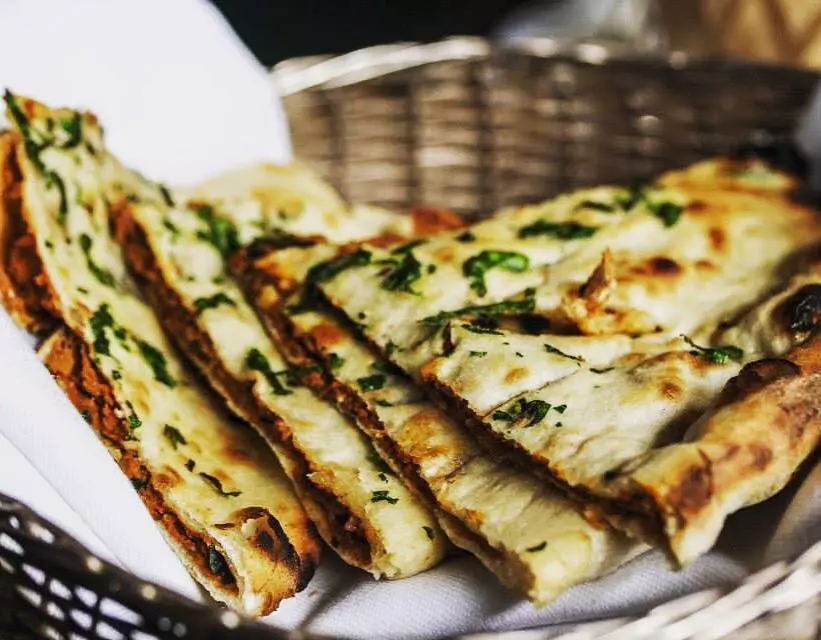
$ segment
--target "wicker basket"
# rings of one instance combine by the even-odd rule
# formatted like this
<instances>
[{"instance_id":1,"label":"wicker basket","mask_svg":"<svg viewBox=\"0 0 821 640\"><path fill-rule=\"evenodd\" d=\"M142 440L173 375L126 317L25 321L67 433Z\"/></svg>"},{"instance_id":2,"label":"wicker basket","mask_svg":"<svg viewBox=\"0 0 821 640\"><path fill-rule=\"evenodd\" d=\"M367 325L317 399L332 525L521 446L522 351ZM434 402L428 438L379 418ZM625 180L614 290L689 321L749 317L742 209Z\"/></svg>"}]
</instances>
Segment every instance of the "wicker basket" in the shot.
<instances>
[{"instance_id":1,"label":"wicker basket","mask_svg":"<svg viewBox=\"0 0 821 640\"><path fill-rule=\"evenodd\" d=\"M273 72L273 81L284 99L298 155L324 172L348 199L401 208L417 202L445 206L464 214L480 215L506 204L537 199L574 187L597 182L634 182L708 155L753 147L760 153L775 153L778 161L792 161L795 155L784 145L818 77L810 72L740 63L690 60L678 54L665 59L617 56L591 44L567 49L546 41L520 43L515 50L495 51L482 39L454 39L426 45L403 44L377 47L334 58L309 58L283 62ZM146 583L98 559L63 532L13 500L0 495L0 639L25 638L273 638L286 636L226 611L197 604L157 586ZM778 564L754 575L733 589L704 591L666 604L637 619L606 620L565 631L564 639L670 638L803 639L819 637L821 618L821 542L791 564ZM557 630L516 633L515 638L554 638Z\"/></svg>"}]
</instances>

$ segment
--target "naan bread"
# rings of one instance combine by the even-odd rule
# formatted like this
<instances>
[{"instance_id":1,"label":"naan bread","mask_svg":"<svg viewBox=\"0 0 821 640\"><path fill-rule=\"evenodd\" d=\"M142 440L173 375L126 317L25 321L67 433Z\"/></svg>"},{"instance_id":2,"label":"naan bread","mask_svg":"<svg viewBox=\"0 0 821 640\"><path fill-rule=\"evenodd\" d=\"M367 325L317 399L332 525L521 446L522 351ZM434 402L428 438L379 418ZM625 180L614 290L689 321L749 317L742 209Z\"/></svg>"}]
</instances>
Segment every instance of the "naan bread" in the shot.
<instances>
[{"instance_id":1,"label":"naan bread","mask_svg":"<svg viewBox=\"0 0 821 640\"><path fill-rule=\"evenodd\" d=\"M253 425L277 453L285 449L283 465L321 536L348 563L366 570L377 577L402 578L434 566L443 556L448 546L432 514L396 477L384 475L369 442L344 415L305 386L306 378L317 374L311 367L291 367L269 337L228 270L228 258L244 243L252 241L242 233L249 225L235 225L231 217L222 215L223 208L203 204L173 208L133 197L115 207L115 225L128 265L167 331L233 411ZM437 533L433 539L411 533L427 529ZM359 233L365 235L366 224L359 224Z\"/></svg>"},{"instance_id":2,"label":"naan bread","mask_svg":"<svg viewBox=\"0 0 821 640\"><path fill-rule=\"evenodd\" d=\"M603 488L603 479L668 444L680 441L688 427L713 406L722 389L743 367L765 356L781 355L798 341L796 332L781 333L765 352L756 348L763 338L731 327L755 325L755 307L766 307L768 297L789 281L821 241L821 220L814 212L789 201L784 191L794 183L763 165L720 160L665 175L660 184L627 191L608 188L586 190L534 207L504 212L476 227L496 228L498 241L466 249L485 235L471 229L416 246L375 247L366 245L328 262L316 284L326 300L347 316L379 351L424 385L467 423L493 451L519 461L548 482L556 483L618 524L665 548L678 562L688 562L712 543L711 533L688 549L670 542L668 532L619 514L627 508ZM726 501L709 527L719 527L728 513L748 503ZM792 472L813 446L802 440L787 466ZM773 487L783 485L784 473L765 471ZM523 242L518 250L504 243L512 234ZM712 506L725 499L716 494Z\"/></svg>"},{"instance_id":3,"label":"naan bread","mask_svg":"<svg viewBox=\"0 0 821 640\"><path fill-rule=\"evenodd\" d=\"M217 599L251 615L268 614L282 600L305 587L319 559L319 544L310 522L276 462L255 434L222 413L186 372L148 306L136 295L118 247L108 233L108 205L100 170L102 134L93 116L66 110L51 110L36 102L6 94L6 103L15 132L2 134L2 227L4 300L18 300L13 314L25 327L39 329L61 327L39 350L49 368L120 464L161 529L196 579Z\"/></svg>"},{"instance_id":4,"label":"naan bread","mask_svg":"<svg viewBox=\"0 0 821 640\"><path fill-rule=\"evenodd\" d=\"M354 418L386 461L413 489L435 507L440 524L451 540L477 557L507 585L526 595L536 604L543 605L573 585L606 574L643 548L605 526L590 525L567 498L530 475L491 458L468 433L436 406L413 383L353 335L351 331L321 307L306 308L303 291L293 284L303 279L312 266L327 256L327 248L320 245L307 248L289 248L258 257L244 275L248 291L273 334L295 346L289 350L294 366L310 366L321 360L327 376L311 378L309 383Z\"/></svg>"}]
</instances>

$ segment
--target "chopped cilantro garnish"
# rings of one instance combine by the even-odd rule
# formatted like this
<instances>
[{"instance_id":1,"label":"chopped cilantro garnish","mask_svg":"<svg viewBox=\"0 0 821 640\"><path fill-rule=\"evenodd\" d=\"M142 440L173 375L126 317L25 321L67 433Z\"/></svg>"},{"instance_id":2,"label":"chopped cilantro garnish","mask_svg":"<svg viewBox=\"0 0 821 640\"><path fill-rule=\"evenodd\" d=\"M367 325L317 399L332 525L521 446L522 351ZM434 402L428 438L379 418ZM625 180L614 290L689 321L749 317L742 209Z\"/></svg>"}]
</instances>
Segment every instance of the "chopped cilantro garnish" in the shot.
<instances>
[{"instance_id":1,"label":"chopped cilantro garnish","mask_svg":"<svg viewBox=\"0 0 821 640\"><path fill-rule=\"evenodd\" d=\"M256 371L262 374L266 379L276 395L288 395L294 393L279 380L280 376L286 376L286 381L290 382L289 376L290 372L286 371L278 372L273 371L267 358L256 348L251 348L246 355L245 364L248 369Z\"/></svg>"},{"instance_id":2,"label":"chopped cilantro garnish","mask_svg":"<svg viewBox=\"0 0 821 640\"><path fill-rule=\"evenodd\" d=\"M469 356L472 357L483 358L487 355L488 351L478 351L472 350L469 352Z\"/></svg>"},{"instance_id":3,"label":"chopped cilantro garnish","mask_svg":"<svg viewBox=\"0 0 821 640\"><path fill-rule=\"evenodd\" d=\"M461 317L488 317L521 314L532 312L535 307L535 289L529 288L524 291L524 298L517 300L510 300L484 305L469 306L451 311L446 311L421 319L421 323L434 326L440 326L451 319Z\"/></svg>"},{"instance_id":4,"label":"chopped cilantro garnish","mask_svg":"<svg viewBox=\"0 0 821 640\"><path fill-rule=\"evenodd\" d=\"M178 445L186 445L187 441L180 431L176 428L170 425L166 424L163 430L163 434L170 443L176 451Z\"/></svg>"},{"instance_id":5,"label":"chopped cilantro garnish","mask_svg":"<svg viewBox=\"0 0 821 640\"><path fill-rule=\"evenodd\" d=\"M467 243L475 241L476 237L474 233L470 231L466 231L456 237L456 240L463 243Z\"/></svg>"},{"instance_id":6,"label":"chopped cilantro garnish","mask_svg":"<svg viewBox=\"0 0 821 640\"><path fill-rule=\"evenodd\" d=\"M383 407L390 407L394 406L394 404L384 399L376 399L376 404Z\"/></svg>"},{"instance_id":7,"label":"chopped cilantro garnish","mask_svg":"<svg viewBox=\"0 0 821 640\"><path fill-rule=\"evenodd\" d=\"M392 473L390 468L378 454L374 449L370 449L366 455L368 461L372 464L382 473Z\"/></svg>"},{"instance_id":8,"label":"chopped cilantro garnish","mask_svg":"<svg viewBox=\"0 0 821 640\"><path fill-rule=\"evenodd\" d=\"M143 478L129 478L132 485L135 490L139 491L148 485L148 480Z\"/></svg>"},{"instance_id":9,"label":"chopped cilantro garnish","mask_svg":"<svg viewBox=\"0 0 821 640\"><path fill-rule=\"evenodd\" d=\"M80 247L85 256L87 267L91 273L98 281L104 285L111 287L115 287L115 279L110 271L96 264L91 256L92 238L84 233L79 236Z\"/></svg>"},{"instance_id":10,"label":"chopped cilantro garnish","mask_svg":"<svg viewBox=\"0 0 821 640\"><path fill-rule=\"evenodd\" d=\"M172 208L175 207L175 203L169 190L165 185L159 183L158 188L162 197L163 201L167 206Z\"/></svg>"},{"instance_id":11,"label":"chopped cilantro garnish","mask_svg":"<svg viewBox=\"0 0 821 640\"><path fill-rule=\"evenodd\" d=\"M384 278L381 285L382 288L389 291L399 291L419 295L417 291L413 290L412 285L422 277L422 265L417 259L409 248L401 253L401 259L394 265L392 269Z\"/></svg>"},{"instance_id":12,"label":"chopped cilantro garnish","mask_svg":"<svg viewBox=\"0 0 821 640\"><path fill-rule=\"evenodd\" d=\"M597 228L580 224L572 221L568 222L555 222L543 219L521 228L518 234L519 238L526 238L544 235L550 236L562 240L572 240L589 238L595 234Z\"/></svg>"},{"instance_id":13,"label":"chopped cilantro garnish","mask_svg":"<svg viewBox=\"0 0 821 640\"><path fill-rule=\"evenodd\" d=\"M690 352L694 355L698 355L711 362L717 364L726 364L729 360L740 362L744 356L744 352L741 348L731 345L725 345L714 348L704 347L698 345L692 341L689 337L683 335L681 336L694 350Z\"/></svg>"},{"instance_id":14,"label":"chopped cilantro garnish","mask_svg":"<svg viewBox=\"0 0 821 640\"><path fill-rule=\"evenodd\" d=\"M164 218L162 223L165 229L166 229L175 237L179 236L180 232L178 227L168 218Z\"/></svg>"},{"instance_id":15,"label":"chopped cilantro garnish","mask_svg":"<svg viewBox=\"0 0 821 640\"><path fill-rule=\"evenodd\" d=\"M678 222L684 210L684 206L670 202L662 202L660 203L648 203L648 206L652 213L662 221L665 227L672 227Z\"/></svg>"},{"instance_id":16,"label":"chopped cilantro garnish","mask_svg":"<svg viewBox=\"0 0 821 640\"><path fill-rule=\"evenodd\" d=\"M592 200L585 200L578 203L575 207L576 210L583 209L589 209L607 213L612 213L616 210L614 204Z\"/></svg>"},{"instance_id":17,"label":"chopped cilantro garnish","mask_svg":"<svg viewBox=\"0 0 821 640\"><path fill-rule=\"evenodd\" d=\"M206 224L205 228L197 231L197 238L210 243L224 257L228 257L240 247L237 230L231 222L217 216L213 208L209 205L200 204L196 207L195 212L198 218Z\"/></svg>"},{"instance_id":18,"label":"chopped cilantro garnish","mask_svg":"<svg viewBox=\"0 0 821 640\"><path fill-rule=\"evenodd\" d=\"M514 273L521 273L529 269L530 263L527 255L517 252L490 250L485 250L467 260L463 266L463 273L470 283L470 287L480 296L486 295L487 289L485 278L485 274L492 269L499 269Z\"/></svg>"},{"instance_id":19,"label":"chopped cilantro garnish","mask_svg":"<svg viewBox=\"0 0 821 640\"><path fill-rule=\"evenodd\" d=\"M544 347L547 353L560 356L577 362L580 367L583 360L581 357L568 354L549 344L544 344Z\"/></svg>"},{"instance_id":20,"label":"chopped cilantro garnish","mask_svg":"<svg viewBox=\"0 0 821 640\"><path fill-rule=\"evenodd\" d=\"M82 136L82 118L80 113L74 112L70 118L62 117L59 120L60 127L68 136L61 146L62 148L67 149L74 148L80 144Z\"/></svg>"},{"instance_id":21,"label":"chopped cilantro garnish","mask_svg":"<svg viewBox=\"0 0 821 640\"><path fill-rule=\"evenodd\" d=\"M214 476L203 472L199 472L199 476L203 478L210 486L221 495L225 497L236 497L241 495L241 491L225 491L220 480Z\"/></svg>"},{"instance_id":22,"label":"chopped cilantro garnish","mask_svg":"<svg viewBox=\"0 0 821 640\"><path fill-rule=\"evenodd\" d=\"M423 238L419 238L410 241L398 246L391 250L391 255L397 255L401 254L406 253L419 246L420 246L428 241Z\"/></svg>"},{"instance_id":23,"label":"chopped cilantro garnish","mask_svg":"<svg viewBox=\"0 0 821 640\"><path fill-rule=\"evenodd\" d=\"M211 572L222 580L222 584L232 584L235 580L233 574L231 573L227 563L223 555L216 550L213 546L208 546L208 565Z\"/></svg>"},{"instance_id":24,"label":"chopped cilantro garnish","mask_svg":"<svg viewBox=\"0 0 821 640\"><path fill-rule=\"evenodd\" d=\"M526 552L532 553L541 551L545 549L547 545L547 541L543 541L543 542L528 548L526 548Z\"/></svg>"},{"instance_id":25,"label":"chopped cilantro garnish","mask_svg":"<svg viewBox=\"0 0 821 640\"><path fill-rule=\"evenodd\" d=\"M490 327L486 327L478 325L471 323L466 323L461 325L462 328L468 331L476 334L491 335L505 335L500 331Z\"/></svg>"},{"instance_id":26,"label":"chopped cilantro garnish","mask_svg":"<svg viewBox=\"0 0 821 640\"><path fill-rule=\"evenodd\" d=\"M358 378L357 383L360 389L364 392L378 390L384 387L387 379L384 374L374 374L372 375Z\"/></svg>"},{"instance_id":27,"label":"chopped cilantro garnish","mask_svg":"<svg viewBox=\"0 0 821 640\"><path fill-rule=\"evenodd\" d=\"M590 368L590 371L597 374L603 374L613 370L616 367L606 367L604 368Z\"/></svg>"},{"instance_id":28,"label":"chopped cilantro garnish","mask_svg":"<svg viewBox=\"0 0 821 640\"><path fill-rule=\"evenodd\" d=\"M146 362L152 370L155 379L165 385L171 388L176 387L176 382L169 372L166 357L161 351L146 341L139 339L135 339L141 354Z\"/></svg>"},{"instance_id":29,"label":"chopped cilantro garnish","mask_svg":"<svg viewBox=\"0 0 821 640\"><path fill-rule=\"evenodd\" d=\"M395 504L400 500L390 496L388 490L379 490L372 492L371 502L376 503L382 501L388 502L390 504Z\"/></svg>"},{"instance_id":30,"label":"chopped cilantro garnish","mask_svg":"<svg viewBox=\"0 0 821 640\"><path fill-rule=\"evenodd\" d=\"M555 405L552 407L554 411L559 412L557 413L563 414L566 410L568 405L564 404L560 404L562 405Z\"/></svg>"},{"instance_id":31,"label":"chopped cilantro garnish","mask_svg":"<svg viewBox=\"0 0 821 640\"><path fill-rule=\"evenodd\" d=\"M491 417L495 420L516 423L525 423L524 427L530 427L540 422L544 419L551 407L550 403L540 400L534 400L528 401L524 398L520 398L515 402L506 410L496 410Z\"/></svg>"},{"instance_id":32,"label":"chopped cilantro garnish","mask_svg":"<svg viewBox=\"0 0 821 640\"><path fill-rule=\"evenodd\" d=\"M309 284L316 284L329 281L340 273L348 269L360 267L370 264L372 255L369 251L362 249L357 250L329 260L318 263L309 270L305 280Z\"/></svg>"},{"instance_id":33,"label":"chopped cilantro garnish","mask_svg":"<svg viewBox=\"0 0 821 640\"><path fill-rule=\"evenodd\" d=\"M423 531L424 529L425 534L429 540L433 540L434 538L434 531L431 527L425 526L422 527Z\"/></svg>"},{"instance_id":34,"label":"chopped cilantro garnish","mask_svg":"<svg viewBox=\"0 0 821 640\"><path fill-rule=\"evenodd\" d=\"M223 292L219 292L207 297L201 297L194 300L194 307L196 315L201 315L204 311L215 308L221 305L226 305L236 307L236 302L226 294Z\"/></svg>"},{"instance_id":35,"label":"chopped cilantro garnish","mask_svg":"<svg viewBox=\"0 0 821 640\"><path fill-rule=\"evenodd\" d=\"M188 471L192 471L195 467L195 461L191 459L188 459L185 464L185 466Z\"/></svg>"},{"instance_id":36,"label":"chopped cilantro garnish","mask_svg":"<svg viewBox=\"0 0 821 640\"><path fill-rule=\"evenodd\" d=\"M94 352L101 355L110 355L110 344L108 338L105 333L105 328L114 328L114 319L110 312L110 308L108 304L102 304L94 313L90 320L90 327L94 338L93 343Z\"/></svg>"},{"instance_id":37,"label":"chopped cilantro garnish","mask_svg":"<svg viewBox=\"0 0 821 640\"><path fill-rule=\"evenodd\" d=\"M328 365L331 370L337 370L341 368L344 364L345 360L341 357L334 353L330 353L328 357Z\"/></svg>"}]
</instances>

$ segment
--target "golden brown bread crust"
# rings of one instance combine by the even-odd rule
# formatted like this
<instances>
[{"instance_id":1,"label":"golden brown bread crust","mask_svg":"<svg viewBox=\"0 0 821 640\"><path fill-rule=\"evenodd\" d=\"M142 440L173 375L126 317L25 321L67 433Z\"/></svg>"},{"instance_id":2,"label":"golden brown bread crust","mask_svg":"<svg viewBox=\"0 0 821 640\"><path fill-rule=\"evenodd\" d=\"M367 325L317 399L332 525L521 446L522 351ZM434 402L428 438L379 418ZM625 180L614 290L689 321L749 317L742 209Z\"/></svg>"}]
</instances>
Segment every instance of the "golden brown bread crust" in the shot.
<instances>
[{"instance_id":1,"label":"golden brown bread crust","mask_svg":"<svg viewBox=\"0 0 821 640\"><path fill-rule=\"evenodd\" d=\"M14 151L17 140L17 135L4 131L0 137L0 222L0 300L15 322L35 335L45 336L60 325L48 303L52 298L48 289L48 282L43 274L33 238L29 232L21 211L21 177Z\"/></svg>"},{"instance_id":2,"label":"golden brown bread crust","mask_svg":"<svg viewBox=\"0 0 821 640\"><path fill-rule=\"evenodd\" d=\"M108 383L98 371L89 354L87 347L66 328L61 328L44 341L38 352L47 368L73 404L102 440L124 473L135 487L154 520L161 524L165 533L177 550L182 553L188 563L193 563L199 571L208 575L217 583L223 582L223 577L215 574L208 563L209 549L215 542L202 534L194 534L166 505L156 479L139 460L136 454L123 446L123 441L128 437L129 429L125 419L126 413L116 400ZM302 571L298 557L291 548L290 566L297 575ZM230 595L236 595L236 584L224 585Z\"/></svg>"},{"instance_id":3,"label":"golden brown bread crust","mask_svg":"<svg viewBox=\"0 0 821 640\"><path fill-rule=\"evenodd\" d=\"M210 384L238 416L254 425L269 443L282 443L285 447L277 447L277 456L287 456L286 466L307 511L325 539L335 543L334 547L347 561L356 566L368 566L371 558L371 549L361 521L330 493L309 479L311 470L305 458L293 442L290 431L281 419L266 408L252 391L252 383L238 380L227 371L218 356L210 336L199 328L197 319L166 281L157 263L142 229L133 218L127 203L118 203L113 210L115 236L123 248L128 268L168 334L173 338L180 349L206 376Z\"/></svg>"},{"instance_id":4,"label":"golden brown bread crust","mask_svg":"<svg viewBox=\"0 0 821 640\"><path fill-rule=\"evenodd\" d=\"M131 439L130 411L123 407L110 383L94 363L85 341L64 325L58 297L46 275L42 258L38 255L27 221L29 214L20 201L22 176L17 163L16 139L9 133L0 137L4 197L0 206L0 227L4 250L0 262L0 283L3 289L2 302L10 305L14 319L23 326L42 335L49 327L59 327L42 344L38 352L62 389L93 428L134 486L160 530L191 572L216 599L252 615L264 615L274 610L281 600L304 588L318 565L320 548L313 534L297 542L297 549L282 526L267 509L260 507L237 510L213 528L242 530L246 548L239 551L243 565L235 567L224 553L226 547L209 536L209 523L186 524L186 514L180 515L164 498L165 492L179 480L173 473L151 473L136 449L127 442ZM288 523L308 531L311 527L300 507L299 514L287 513ZM240 536L226 532L232 546Z\"/></svg>"},{"instance_id":5,"label":"golden brown bread crust","mask_svg":"<svg viewBox=\"0 0 821 640\"><path fill-rule=\"evenodd\" d=\"M666 552L679 564L686 564L713 545L727 516L735 510L764 500L783 488L800 466L821 443L821 336L817 333L780 359L765 359L750 363L726 385L715 407L689 431L684 442L657 450L605 476L602 491L612 496L614 506L622 505L627 525L655 531L657 540L663 540Z\"/></svg>"}]
</instances>

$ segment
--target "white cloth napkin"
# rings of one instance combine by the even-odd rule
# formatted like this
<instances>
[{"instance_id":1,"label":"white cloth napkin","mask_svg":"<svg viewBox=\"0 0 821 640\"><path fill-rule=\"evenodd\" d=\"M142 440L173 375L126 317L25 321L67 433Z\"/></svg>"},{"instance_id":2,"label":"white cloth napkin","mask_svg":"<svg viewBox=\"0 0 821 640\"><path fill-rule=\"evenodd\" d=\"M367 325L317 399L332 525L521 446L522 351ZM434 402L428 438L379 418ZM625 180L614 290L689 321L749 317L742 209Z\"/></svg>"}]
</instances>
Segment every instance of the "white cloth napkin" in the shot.
<instances>
[{"instance_id":1,"label":"white cloth napkin","mask_svg":"<svg viewBox=\"0 0 821 640\"><path fill-rule=\"evenodd\" d=\"M83 105L99 113L113 151L151 177L174 184L191 183L237 165L262 160L284 160L291 154L283 119L263 71L211 6L197 0L75 0L71 1L5 0L0 6L4 34L0 42L0 85L57 104ZM399 582L378 582L345 566L328 550L317 575L304 592L286 602L266 621L279 628L305 627L317 633L358 638L432 637L473 631L513 629L639 613L669 598L703 588L732 583L760 564L797 553L817 538L821 516L821 467L805 478L791 504L793 490L733 518L717 549L684 572L669 572L657 553L647 554L602 580L573 589L545 609L537 610L500 586L490 573L469 556L454 558L426 574ZM197 598L200 592L164 542L133 489L33 354L32 344L0 310L0 490L18 498L70 532L93 551L140 576Z\"/></svg>"}]
</instances>

